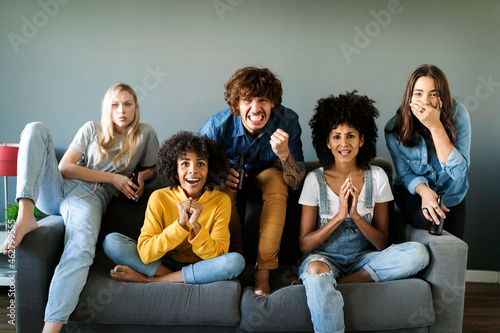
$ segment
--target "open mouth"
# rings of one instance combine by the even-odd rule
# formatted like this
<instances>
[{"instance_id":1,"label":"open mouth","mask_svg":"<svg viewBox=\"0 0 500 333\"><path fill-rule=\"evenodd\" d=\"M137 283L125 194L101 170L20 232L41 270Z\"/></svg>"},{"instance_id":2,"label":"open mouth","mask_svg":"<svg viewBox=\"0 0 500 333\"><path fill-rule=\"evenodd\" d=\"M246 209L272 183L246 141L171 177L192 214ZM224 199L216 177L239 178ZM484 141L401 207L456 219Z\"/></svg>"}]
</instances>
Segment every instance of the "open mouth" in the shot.
<instances>
[{"instance_id":1,"label":"open mouth","mask_svg":"<svg viewBox=\"0 0 500 333\"><path fill-rule=\"evenodd\" d=\"M352 152L349 150L342 150L338 152L340 153L339 154L342 156L347 156Z\"/></svg>"},{"instance_id":2,"label":"open mouth","mask_svg":"<svg viewBox=\"0 0 500 333\"><path fill-rule=\"evenodd\" d=\"M186 182L190 184L191 185L197 185L195 184L199 183L200 179L198 178L188 178L190 179L186 179Z\"/></svg>"},{"instance_id":3,"label":"open mouth","mask_svg":"<svg viewBox=\"0 0 500 333\"><path fill-rule=\"evenodd\" d=\"M252 122L262 122L264 119L265 115L261 114L256 114L258 115L252 114L250 116L249 114L247 118Z\"/></svg>"}]
</instances>

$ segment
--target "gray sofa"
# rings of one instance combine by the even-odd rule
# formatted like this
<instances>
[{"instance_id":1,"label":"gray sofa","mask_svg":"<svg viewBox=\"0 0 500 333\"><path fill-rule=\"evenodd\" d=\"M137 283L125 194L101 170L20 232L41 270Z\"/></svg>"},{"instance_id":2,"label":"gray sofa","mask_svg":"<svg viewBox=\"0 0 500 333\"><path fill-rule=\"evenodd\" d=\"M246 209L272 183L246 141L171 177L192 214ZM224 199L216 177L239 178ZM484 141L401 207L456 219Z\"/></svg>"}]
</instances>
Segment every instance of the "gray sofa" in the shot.
<instances>
[{"instance_id":1,"label":"gray sofa","mask_svg":"<svg viewBox=\"0 0 500 333\"><path fill-rule=\"evenodd\" d=\"M291 192L280 254L280 269L271 272L272 295L265 297L255 296L252 291L253 266L256 250L254 240L257 234L261 203L259 194L252 191L243 193L246 197L241 209L248 267L238 279L203 285L191 285L168 283L155 283L145 284L118 282L109 277L109 270L114 266L103 253L101 247L103 236L116 230L132 237L138 237L148 196L161 185L157 179L148 184L144 196L135 204L121 196L113 199L103 219L97 254L77 308L64 328L64 332L313 332L305 292L303 285L288 286L296 278L297 262L301 255L298 245L298 230L300 219L300 207L297 203L300 191ZM404 238L427 244L431 254L431 264L417 276L401 280L379 283L338 285L345 302L344 308L346 328L351 332L460 332L462 327L467 245L456 237L446 233L442 236L433 236L424 231L400 224L399 213L391 211L392 236L397 242ZM16 251L16 328L17 332L41 332L49 284L63 248L64 225L60 216L50 216L40 222L40 228L26 236ZM392 180L392 167L386 159L378 158L372 163L382 166ZM317 166L317 162L307 162L308 172Z\"/></svg>"}]
</instances>

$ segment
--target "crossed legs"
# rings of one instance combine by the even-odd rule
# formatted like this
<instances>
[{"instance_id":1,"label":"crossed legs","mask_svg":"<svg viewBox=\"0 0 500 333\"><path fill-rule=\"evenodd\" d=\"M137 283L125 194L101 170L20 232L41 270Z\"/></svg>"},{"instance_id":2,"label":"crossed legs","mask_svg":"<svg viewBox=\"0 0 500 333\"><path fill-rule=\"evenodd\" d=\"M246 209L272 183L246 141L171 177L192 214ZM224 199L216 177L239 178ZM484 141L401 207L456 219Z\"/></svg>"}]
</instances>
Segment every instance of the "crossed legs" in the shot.
<instances>
[{"instance_id":1,"label":"crossed legs","mask_svg":"<svg viewBox=\"0 0 500 333\"><path fill-rule=\"evenodd\" d=\"M166 264L159 260L146 264L142 262L137 250L137 243L132 239L124 235L117 233L112 233L106 236L103 245L106 255L118 265L110 271L110 276L115 280L131 282L171 282L197 284L201 284L233 279L241 273L245 265L244 257L238 253L227 253L211 259L202 260L193 264L185 263L179 263L168 257L163 258Z\"/></svg>"}]
</instances>

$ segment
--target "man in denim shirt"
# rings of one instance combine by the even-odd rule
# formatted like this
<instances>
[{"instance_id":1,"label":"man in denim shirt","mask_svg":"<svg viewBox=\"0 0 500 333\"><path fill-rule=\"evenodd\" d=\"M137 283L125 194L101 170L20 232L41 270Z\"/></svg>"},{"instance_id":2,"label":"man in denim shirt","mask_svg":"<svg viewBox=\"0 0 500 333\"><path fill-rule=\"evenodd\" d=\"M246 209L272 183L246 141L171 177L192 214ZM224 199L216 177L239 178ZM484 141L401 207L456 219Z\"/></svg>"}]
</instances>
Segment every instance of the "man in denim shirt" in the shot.
<instances>
[{"instance_id":1,"label":"man in denim shirt","mask_svg":"<svg viewBox=\"0 0 500 333\"><path fill-rule=\"evenodd\" d=\"M251 67L238 69L225 86L225 99L229 107L209 118L199 131L200 135L205 135L220 143L233 166L223 189L232 199L232 212L230 226L231 240L230 251L243 252L240 222L236 206L237 192L235 188L239 182L239 174L235 169L241 154L244 156L244 166L248 176L245 180L246 185L252 185L262 192L263 204L260 222L258 251L255 278L254 293L261 296L270 295L269 270L278 268L278 253L285 221L288 192L288 186L295 190L300 188L305 175L305 167L300 136L301 132L297 113L281 105L282 91L281 83L270 70Z\"/></svg>"}]
</instances>

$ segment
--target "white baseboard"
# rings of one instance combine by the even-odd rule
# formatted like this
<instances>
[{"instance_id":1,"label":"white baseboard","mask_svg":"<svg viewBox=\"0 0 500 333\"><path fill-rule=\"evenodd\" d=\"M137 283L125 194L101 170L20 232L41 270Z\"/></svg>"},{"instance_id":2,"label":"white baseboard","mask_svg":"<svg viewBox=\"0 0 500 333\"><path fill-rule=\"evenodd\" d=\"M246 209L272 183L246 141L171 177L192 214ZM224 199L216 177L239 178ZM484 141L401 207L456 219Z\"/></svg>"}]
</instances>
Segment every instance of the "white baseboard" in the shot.
<instances>
[{"instance_id":1,"label":"white baseboard","mask_svg":"<svg viewBox=\"0 0 500 333\"><path fill-rule=\"evenodd\" d=\"M500 272L490 271L471 270L467 270L466 273L466 282L473 282L494 283L500 283Z\"/></svg>"}]
</instances>

